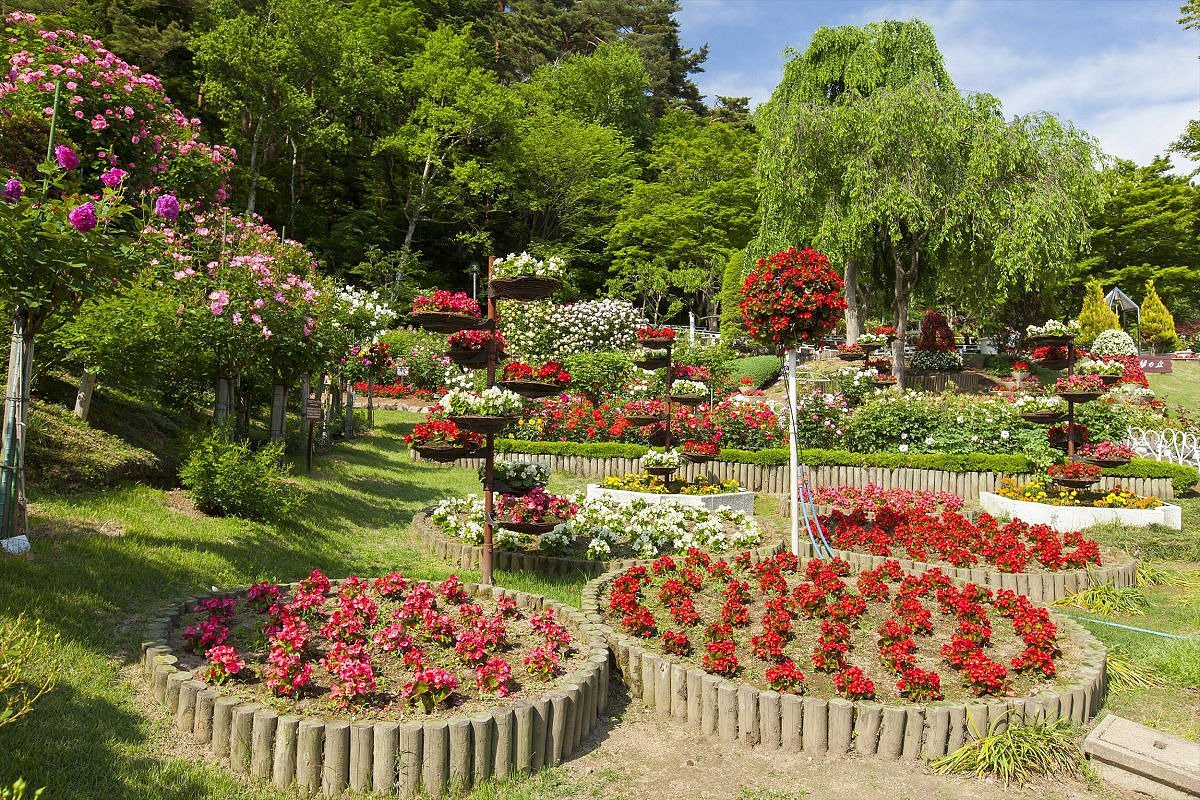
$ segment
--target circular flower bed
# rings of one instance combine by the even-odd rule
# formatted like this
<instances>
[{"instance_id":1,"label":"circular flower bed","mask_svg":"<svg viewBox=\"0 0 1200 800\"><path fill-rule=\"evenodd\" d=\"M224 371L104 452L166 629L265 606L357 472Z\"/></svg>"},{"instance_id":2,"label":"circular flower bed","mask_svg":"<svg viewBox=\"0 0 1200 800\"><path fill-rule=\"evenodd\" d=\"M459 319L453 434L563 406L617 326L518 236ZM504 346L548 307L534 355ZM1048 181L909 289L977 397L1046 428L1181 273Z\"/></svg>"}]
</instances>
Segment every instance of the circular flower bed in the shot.
<instances>
[{"instance_id":1,"label":"circular flower bed","mask_svg":"<svg viewBox=\"0 0 1200 800\"><path fill-rule=\"evenodd\" d=\"M495 532L495 547L516 551L535 552L549 556L598 561L635 558L648 559L663 553L676 553L696 548L717 553L742 550L759 544L762 537L755 518L751 515L725 508L710 510L697 506L651 505L641 501L622 503L604 498L589 498L573 508L570 518L550 532L538 536L524 535L499 528ZM449 498L438 503L430 513L430 519L444 534L475 544L482 543L483 504L480 496L472 494L462 498Z\"/></svg>"},{"instance_id":2,"label":"circular flower bed","mask_svg":"<svg viewBox=\"0 0 1200 800\"><path fill-rule=\"evenodd\" d=\"M1002 523L985 513L973 521L955 511L932 512L926 508L893 502L877 505L875 499L857 498L853 492L843 491L843 501L822 519L822 526L835 548L886 557L902 553L905 557L928 564L967 567L989 565L1002 572L1056 571L1066 569L1080 569L1101 564L1099 544L1075 532L1060 533L1045 525L1029 525L1019 520Z\"/></svg>"},{"instance_id":3,"label":"circular flower bed","mask_svg":"<svg viewBox=\"0 0 1200 800\"><path fill-rule=\"evenodd\" d=\"M536 596L462 583L454 575L438 584L407 580L397 572L370 581L354 577L333 583L316 570L301 583L285 587L261 582L244 591L194 598L171 608L143 649L157 699L175 713L175 725L229 761L233 770L331 795L347 787L440 795L447 784L471 785L556 763L588 732L605 703L607 650L577 613ZM339 713L353 715L355 723L335 719Z\"/></svg>"},{"instance_id":4,"label":"circular flower bed","mask_svg":"<svg viewBox=\"0 0 1200 800\"><path fill-rule=\"evenodd\" d=\"M747 552L728 562L694 551L681 558L661 557L649 565L605 574L584 588L584 610L590 619L604 622L633 692L665 714L688 720L707 734L767 747L844 753L850 749L891 758L941 755L962 743L967 734L967 718L982 732L994 718L1019 725L1022 713L1087 720L1098 708L1104 673L1102 646L1078 627L1008 590L992 591L973 584L957 587L939 570L909 576L895 560L856 573L842 560L802 562L787 552L760 561Z\"/></svg>"}]
</instances>

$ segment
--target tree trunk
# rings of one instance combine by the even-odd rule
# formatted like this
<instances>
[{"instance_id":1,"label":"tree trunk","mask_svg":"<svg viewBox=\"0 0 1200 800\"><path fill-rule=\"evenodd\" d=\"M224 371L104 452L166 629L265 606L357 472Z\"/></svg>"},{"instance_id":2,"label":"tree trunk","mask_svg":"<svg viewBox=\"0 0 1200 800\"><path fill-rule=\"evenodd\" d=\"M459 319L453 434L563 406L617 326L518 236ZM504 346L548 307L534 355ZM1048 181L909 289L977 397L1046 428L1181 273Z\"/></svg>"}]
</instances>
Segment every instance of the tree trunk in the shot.
<instances>
[{"instance_id":1,"label":"tree trunk","mask_svg":"<svg viewBox=\"0 0 1200 800\"><path fill-rule=\"evenodd\" d=\"M234 410L234 378L222 375L216 379L216 400L214 412L214 424L220 426L226 422Z\"/></svg>"},{"instance_id":2,"label":"tree trunk","mask_svg":"<svg viewBox=\"0 0 1200 800\"><path fill-rule=\"evenodd\" d=\"M355 396L353 383L347 380L346 391L346 399L344 429L344 437L349 438L354 438L354 404Z\"/></svg>"},{"instance_id":3,"label":"tree trunk","mask_svg":"<svg viewBox=\"0 0 1200 800\"><path fill-rule=\"evenodd\" d=\"M96 382L96 376L85 367L81 377L74 407L74 413L80 420L87 421L89 415L91 399Z\"/></svg>"},{"instance_id":4,"label":"tree trunk","mask_svg":"<svg viewBox=\"0 0 1200 800\"><path fill-rule=\"evenodd\" d=\"M332 437L332 429L337 412L341 395L340 388L332 375L328 375L330 391L329 403L325 407L325 414L322 422L321 435L321 442L324 446L330 444ZM324 386L325 380L323 379L322 386Z\"/></svg>"},{"instance_id":5,"label":"tree trunk","mask_svg":"<svg viewBox=\"0 0 1200 800\"><path fill-rule=\"evenodd\" d=\"M23 359L25 355L24 340L27 321L26 309L19 308L14 311L3 427L3 456L0 470L0 538L9 538L20 534L17 524L17 477L19 466L18 428L22 415L21 407L26 401L23 383L25 373Z\"/></svg>"},{"instance_id":6,"label":"tree trunk","mask_svg":"<svg viewBox=\"0 0 1200 800\"><path fill-rule=\"evenodd\" d=\"M292 152L292 157L289 187L290 195L288 227L294 229L295 212L296 208L298 147L294 137L290 137Z\"/></svg>"},{"instance_id":7,"label":"tree trunk","mask_svg":"<svg viewBox=\"0 0 1200 800\"><path fill-rule=\"evenodd\" d=\"M237 376L236 383L235 403L237 410L237 417L235 427L235 436L240 439L248 439L250 422L249 393L244 387L242 376Z\"/></svg>"},{"instance_id":8,"label":"tree trunk","mask_svg":"<svg viewBox=\"0 0 1200 800\"><path fill-rule=\"evenodd\" d=\"M854 345L862 331L860 317L858 282L858 266L856 258L850 257L845 261L844 274L845 286L844 293L847 304L845 312L846 334L846 345Z\"/></svg>"},{"instance_id":9,"label":"tree trunk","mask_svg":"<svg viewBox=\"0 0 1200 800\"><path fill-rule=\"evenodd\" d=\"M255 212L257 187L261 171L261 166L259 156L259 144L262 126L262 118L260 117L256 124L252 140L252 145L250 161L250 175L246 213L251 214Z\"/></svg>"},{"instance_id":10,"label":"tree trunk","mask_svg":"<svg viewBox=\"0 0 1200 800\"><path fill-rule=\"evenodd\" d=\"M273 389L270 422L270 438L272 442L286 440L286 417L287 385L280 381L276 381L273 385Z\"/></svg>"},{"instance_id":11,"label":"tree trunk","mask_svg":"<svg viewBox=\"0 0 1200 800\"><path fill-rule=\"evenodd\" d=\"M416 227L423 214L432 171L432 157L430 154L425 160L422 173L420 188L415 207L409 216L407 228L401 251L407 253L411 252Z\"/></svg>"}]
</instances>

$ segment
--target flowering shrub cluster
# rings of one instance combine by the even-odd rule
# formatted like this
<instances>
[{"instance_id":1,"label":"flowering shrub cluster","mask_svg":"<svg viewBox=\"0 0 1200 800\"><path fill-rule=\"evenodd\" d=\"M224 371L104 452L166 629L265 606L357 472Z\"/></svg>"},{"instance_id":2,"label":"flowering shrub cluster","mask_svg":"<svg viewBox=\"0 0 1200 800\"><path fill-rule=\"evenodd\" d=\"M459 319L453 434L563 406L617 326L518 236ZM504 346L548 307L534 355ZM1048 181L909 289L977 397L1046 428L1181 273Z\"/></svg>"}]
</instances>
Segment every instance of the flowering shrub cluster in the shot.
<instances>
[{"instance_id":1,"label":"flowering shrub cluster","mask_svg":"<svg viewBox=\"0 0 1200 800\"><path fill-rule=\"evenodd\" d=\"M973 522L955 511L945 510L937 513L933 497L919 498L924 493L914 492L912 504L879 505L872 497L841 499L824 521L825 529L835 547L882 556L893 556L898 548L910 559L928 563L944 563L958 568L987 563L1004 572L1024 572L1037 565L1046 570L1077 569L1100 564L1099 544L1075 532L1060 533L1045 525L1030 525L1018 519L1002 524L984 512Z\"/></svg>"},{"instance_id":2,"label":"flowering shrub cluster","mask_svg":"<svg viewBox=\"0 0 1200 800\"><path fill-rule=\"evenodd\" d=\"M756 563L746 552L728 562L694 549L683 556L661 556L648 567L631 567L610 583L603 607L610 623L665 653L726 677L739 677L781 692L835 694L850 699L906 700L923 704L947 697L1025 694L1058 672L1057 630L1047 610L1008 590L993 591L970 584L959 589L937 568L920 576L906 575L894 559L854 575L845 561L810 560L802 565L790 552Z\"/></svg>"},{"instance_id":3,"label":"flowering shrub cluster","mask_svg":"<svg viewBox=\"0 0 1200 800\"><path fill-rule=\"evenodd\" d=\"M472 685L480 697L505 697L516 691L512 662L523 665L528 675L543 682L560 673L563 659L571 653L572 637L551 610L525 617L511 598L472 598L455 575L438 584L408 580L396 572L371 581L352 576L336 587L317 569L289 593L272 584L255 584L242 602L233 597L213 597L192 609L197 617L183 633L199 643L211 622L239 631L239 639L256 642L240 654L230 645L215 644L204 651L209 664L206 679L216 682L239 681L252 674L262 675L264 688L274 695L295 698L323 697L341 707L385 707L396 702L417 706L426 713L460 702L462 687Z\"/></svg>"},{"instance_id":4,"label":"flowering shrub cluster","mask_svg":"<svg viewBox=\"0 0 1200 800\"><path fill-rule=\"evenodd\" d=\"M565 358L572 355L629 350L636 342L635 330L646 323L642 312L627 301L610 299L565 304L540 301L527 303L502 301L501 316L511 350L520 358L535 361Z\"/></svg>"},{"instance_id":5,"label":"flowering shrub cluster","mask_svg":"<svg viewBox=\"0 0 1200 800\"><path fill-rule=\"evenodd\" d=\"M844 282L825 255L813 249L798 250L793 247L767 258L759 259L743 282L739 306L751 338L789 348L802 342L817 340L833 329L848 303L842 295Z\"/></svg>"}]
</instances>

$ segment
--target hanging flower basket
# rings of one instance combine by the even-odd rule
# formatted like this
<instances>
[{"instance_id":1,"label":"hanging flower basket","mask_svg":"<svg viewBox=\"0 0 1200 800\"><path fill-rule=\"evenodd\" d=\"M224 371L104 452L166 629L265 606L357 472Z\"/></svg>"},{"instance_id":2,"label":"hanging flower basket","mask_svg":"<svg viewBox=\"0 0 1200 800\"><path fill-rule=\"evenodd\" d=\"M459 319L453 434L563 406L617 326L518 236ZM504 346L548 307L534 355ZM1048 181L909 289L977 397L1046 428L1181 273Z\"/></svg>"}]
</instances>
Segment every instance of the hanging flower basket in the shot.
<instances>
[{"instance_id":1,"label":"hanging flower basket","mask_svg":"<svg viewBox=\"0 0 1200 800\"><path fill-rule=\"evenodd\" d=\"M1060 392L1059 396L1071 403L1081 403L1093 401L1100 397L1103 393L1099 392Z\"/></svg>"},{"instance_id":2,"label":"hanging flower basket","mask_svg":"<svg viewBox=\"0 0 1200 800\"><path fill-rule=\"evenodd\" d=\"M700 405L707 401L707 398L702 396L670 394L669 398L672 403L691 407L695 407Z\"/></svg>"},{"instance_id":3,"label":"hanging flower basket","mask_svg":"<svg viewBox=\"0 0 1200 800\"><path fill-rule=\"evenodd\" d=\"M1100 375L1102 383L1107 387L1113 386L1119 383L1122 379L1123 375Z\"/></svg>"},{"instance_id":4,"label":"hanging flower basket","mask_svg":"<svg viewBox=\"0 0 1200 800\"><path fill-rule=\"evenodd\" d=\"M669 430L664 428L652 432L647 435L647 439L650 444L663 447L670 446L674 443L677 437L674 437ZM662 422L666 420L658 420Z\"/></svg>"},{"instance_id":5,"label":"hanging flower basket","mask_svg":"<svg viewBox=\"0 0 1200 800\"><path fill-rule=\"evenodd\" d=\"M1066 418L1066 415L1059 412L1049 411L1024 413L1020 415L1022 419L1036 424L1045 425L1054 424L1061 421Z\"/></svg>"},{"instance_id":6,"label":"hanging flower basket","mask_svg":"<svg viewBox=\"0 0 1200 800\"><path fill-rule=\"evenodd\" d=\"M1124 458L1100 458L1093 456L1084 456L1082 460L1105 469L1118 467L1129 463L1130 459Z\"/></svg>"},{"instance_id":7,"label":"hanging flower basket","mask_svg":"<svg viewBox=\"0 0 1200 800\"><path fill-rule=\"evenodd\" d=\"M460 428L469 431L485 435L498 433L516 421L516 417L510 416L458 415L452 415L447 417Z\"/></svg>"},{"instance_id":8,"label":"hanging flower basket","mask_svg":"<svg viewBox=\"0 0 1200 800\"><path fill-rule=\"evenodd\" d=\"M1132 448L1124 444L1106 441L1085 445L1077 455L1081 456L1084 461L1103 468L1109 468L1121 466L1128 463L1135 454Z\"/></svg>"},{"instance_id":9,"label":"hanging flower basket","mask_svg":"<svg viewBox=\"0 0 1200 800\"><path fill-rule=\"evenodd\" d=\"M650 349L668 349L673 348L674 340L660 337L649 337L638 341L643 346Z\"/></svg>"},{"instance_id":10,"label":"hanging flower basket","mask_svg":"<svg viewBox=\"0 0 1200 800\"><path fill-rule=\"evenodd\" d=\"M548 533L567 520L552 518L538 522L530 521L518 522L493 518L492 522L493 526L502 528L520 533L538 535Z\"/></svg>"},{"instance_id":11,"label":"hanging flower basket","mask_svg":"<svg viewBox=\"0 0 1200 800\"><path fill-rule=\"evenodd\" d=\"M680 452L683 457L693 463L701 464L714 460L719 452L719 449L716 444L709 442L703 442L689 441L684 443Z\"/></svg>"},{"instance_id":12,"label":"hanging flower basket","mask_svg":"<svg viewBox=\"0 0 1200 800\"><path fill-rule=\"evenodd\" d=\"M523 487L513 486L500 480L495 480L493 483L492 491L497 493L515 496L524 496L530 493L533 489L538 487L532 486Z\"/></svg>"},{"instance_id":13,"label":"hanging flower basket","mask_svg":"<svg viewBox=\"0 0 1200 800\"><path fill-rule=\"evenodd\" d=\"M658 467L644 467L645 471L649 474L658 477L667 478L673 474L678 469L677 467L663 466Z\"/></svg>"},{"instance_id":14,"label":"hanging flower basket","mask_svg":"<svg viewBox=\"0 0 1200 800\"><path fill-rule=\"evenodd\" d=\"M713 461L717 456L712 455L684 452L682 454L685 459L692 463L699 464L707 463Z\"/></svg>"},{"instance_id":15,"label":"hanging flower basket","mask_svg":"<svg viewBox=\"0 0 1200 800\"><path fill-rule=\"evenodd\" d=\"M479 323L479 317L451 312L428 311L428 312L413 313L410 318L414 324L432 332L449 334L472 328Z\"/></svg>"},{"instance_id":16,"label":"hanging flower basket","mask_svg":"<svg viewBox=\"0 0 1200 800\"><path fill-rule=\"evenodd\" d=\"M1089 488L1099 480L1098 478L1080 478L1076 479L1066 478L1054 478L1054 482L1058 485L1067 488L1079 490L1084 490Z\"/></svg>"},{"instance_id":17,"label":"hanging flower basket","mask_svg":"<svg viewBox=\"0 0 1200 800\"><path fill-rule=\"evenodd\" d=\"M1047 359L1034 359L1033 362L1035 365L1048 370L1056 371L1066 369L1071 362L1065 358L1049 358Z\"/></svg>"},{"instance_id":18,"label":"hanging flower basket","mask_svg":"<svg viewBox=\"0 0 1200 800\"><path fill-rule=\"evenodd\" d=\"M1032 350L1038 347L1051 346L1066 346L1074 341L1074 337L1063 335L1040 335L1036 336L1027 337L1022 344L1024 349Z\"/></svg>"},{"instance_id":19,"label":"hanging flower basket","mask_svg":"<svg viewBox=\"0 0 1200 800\"><path fill-rule=\"evenodd\" d=\"M536 275L525 274L510 277L494 278L489 285L489 296L496 299L509 299L525 301L532 301L546 299L563 286L563 282L558 278Z\"/></svg>"},{"instance_id":20,"label":"hanging flower basket","mask_svg":"<svg viewBox=\"0 0 1200 800\"><path fill-rule=\"evenodd\" d=\"M664 354L663 356L651 357L635 360L635 365L644 370L653 370L667 367L669 363L669 356Z\"/></svg>"},{"instance_id":21,"label":"hanging flower basket","mask_svg":"<svg viewBox=\"0 0 1200 800\"><path fill-rule=\"evenodd\" d=\"M563 387L556 383L536 381L516 380L499 381L499 386L506 390L514 392L528 399L538 399L563 393Z\"/></svg>"},{"instance_id":22,"label":"hanging flower basket","mask_svg":"<svg viewBox=\"0 0 1200 800\"><path fill-rule=\"evenodd\" d=\"M487 366L488 354L486 350L456 350L452 349L447 351L447 355L452 361L460 366L475 369L484 368ZM507 358L507 354L502 351L497 351L495 355L496 362L499 362Z\"/></svg>"},{"instance_id":23,"label":"hanging flower basket","mask_svg":"<svg viewBox=\"0 0 1200 800\"><path fill-rule=\"evenodd\" d=\"M626 415L626 419L634 426L643 427L659 423L663 423L667 421L667 417L663 415L635 414Z\"/></svg>"},{"instance_id":24,"label":"hanging flower basket","mask_svg":"<svg viewBox=\"0 0 1200 800\"><path fill-rule=\"evenodd\" d=\"M479 452L480 448L469 447L464 445L456 445L446 444L440 445L432 444L414 446L413 448L423 459L438 463L450 463L462 458L470 457Z\"/></svg>"}]
</instances>

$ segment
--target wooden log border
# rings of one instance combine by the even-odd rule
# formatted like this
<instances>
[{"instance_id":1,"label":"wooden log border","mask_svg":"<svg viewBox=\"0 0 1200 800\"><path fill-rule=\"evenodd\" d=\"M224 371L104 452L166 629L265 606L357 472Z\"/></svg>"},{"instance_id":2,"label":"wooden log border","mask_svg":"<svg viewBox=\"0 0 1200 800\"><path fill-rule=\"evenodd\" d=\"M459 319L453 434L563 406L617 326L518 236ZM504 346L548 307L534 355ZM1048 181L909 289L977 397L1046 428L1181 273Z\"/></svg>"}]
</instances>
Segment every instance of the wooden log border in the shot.
<instances>
[{"instance_id":1,"label":"wooden log border","mask_svg":"<svg viewBox=\"0 0 1200 800\"><path fill-rule=\"evenodd\" d=\"M1097 714L1103 703L1107 685L1106 647L1073 620L1054 616L1057 627L1084 649L1080 674L1074 682L1030 697L984 698L923 704L892 703L885 706L875 702L780 694L716 676L643 648L641 641L604 624L600 600L604 588L624 571L611 571L589 582L582 592L583 613L590 622L600 625L615 655L616 664L630 689L631 696L665 716L671 715L709 739L724 744L740 741L744 746L772 751L801 752L817 757L854 753L886 760L935 760L986 734L995 723L996 730L1063 718L1082 725ZM664 696L658 675L683 670L683 679L670 681L671 690ZM675 704L682 704L684 714L669 714Z\"/></svg>"},{"instance_id":2,"label":"wooden log border","mask_svg":"<svg viewBox=\"0 0 1200 800\"><path fill-rule=\"evenodd\" d=\"M955 582L961 584L969 582L995 590L1008 589L1027 596L1034 604L1047 605L1092 586L1105 583L1111 584L1116 588L1133 587L1136 583L1137 561L1122 552L1124 558L1120 563L1096 568L1027 573L1007 573L981 567L962 568L926 563L903 558L885 557L845 550L833 549L834 556L848 562L855 571L875 568L887 560L897 560L906 573L921 574L933 569L939 569ZM811 544L802 537L799 556L803 559L816 558L816 553Z\"/></svg>"},{"instance_id":3,"label":"wooden log border","mask_svg":"<svg viewBox=\"0 0 1200 800\"><path fill-rule=\"evenodd\" d=\"M981 492L995 492L1002 478L1013 478L1022 483L1032 480L1036 475L1026 473L1010 475L991 472L955 472L905 467L894 468L818 465L810 465L808 473L812 486L864 486L874 484L886 489L901 489L950 492L966 500L977 501ZM745 489L765 494L787 495L788 466L770 466L715 460L704 464L685 464L677 474L690 480L702 475L719 479L735 479ZM506 458L542 464L555 471L582 477L603 477L640 471L640 458L600 458L511 452L502 454ZM1168 502L1176 497L1170 478L1145 478L1104 476L1097 487L1107 490L1119 485L1142 495L1152 495ZM456 461L456 466L474 468L484 465L483 458ZM413 460L423 460L413 452Z\"/></svg>"},{"instance_id":4,"label":"wooden log border","mask_svg":"<svg viewBox=\"0 0 1200 800\"><path fill-rule=\"evenodd\" d=\"M501 570L530 572L545 576L570 576L581 574L590 578L610 571L627 569L636 565L649 565L653 559L634 559L599 561L550 556L532 552L517 552L495 548L494 553L494 567ZM413 519L412 528L419 536L424 549L457 569L476 570L481 566L482 547L445 534L425 513L418 513ZM765 545L751 551L760 559L776 554L785 548L785 543L780 542L773 545ZM743 551L731 550L727 554L731 558Z\"/></svg>"},{"instance_id":5,"label":"wooden log border","mask_svg":"<svg viewBox=\"0 0 1200 800\"><path fill-rule=\"evenodd\" d=\"M443 719L368 722L280 715L256 703L221 694L223 690L178 667L178 658L167 642L170 633L193 605L213 595L203 594L170 603L153 618L149 639L141 644L141 665L154 697L170 714L176 732L199 744L235 772L284 789L294 786L306 794L340 795L346 788L434 798L478 786L489 779L528 774L560 763L579 751L580 744L606 712L611 659L601 626L587 620L579 611L533 594L469 582L463 586L471 597L510 596L526 611L555 610L567 624L587 661L547 694L475 716ZM221 594L244 597L245 588Z\"/></svg>"}]
</instances>

